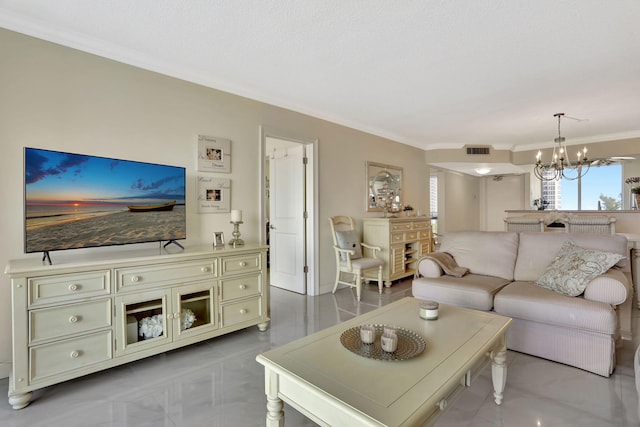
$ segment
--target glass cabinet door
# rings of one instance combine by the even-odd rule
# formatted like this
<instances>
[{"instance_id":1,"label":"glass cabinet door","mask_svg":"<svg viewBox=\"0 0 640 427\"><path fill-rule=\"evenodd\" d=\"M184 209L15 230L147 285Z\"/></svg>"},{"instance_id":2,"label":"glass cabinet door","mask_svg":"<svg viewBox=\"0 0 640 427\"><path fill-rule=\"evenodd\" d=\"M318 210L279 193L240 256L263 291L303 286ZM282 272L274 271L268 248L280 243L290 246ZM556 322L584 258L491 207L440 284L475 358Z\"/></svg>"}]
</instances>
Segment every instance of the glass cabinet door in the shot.
<instances>
[{"instance_id":1,"label":"glass cabinet door","mask_svg":"<svg viewBox=\"0 0 640 427\"><path fill-rule=\"evenodd\" d=\"M174 339L180 339L211 330L216 329L218 325L217 321L215 281L209 280L207 281L173 288L172 294L173 308L173 312L171 316L173 320Z\"/></svg>"},{"instance_id":2,"label":"glass cabinet door","mask_svg":"<svg viewBox=\"0 0 640 427\"><path fill-rule=\"evenodd\" d=\"M168 317L169 299L170 295L168 291L157 291L121 296L116 298L116 328L116 355L123 355L171 342L172 338L171 321Z\"/></svg>"}]
</instances>

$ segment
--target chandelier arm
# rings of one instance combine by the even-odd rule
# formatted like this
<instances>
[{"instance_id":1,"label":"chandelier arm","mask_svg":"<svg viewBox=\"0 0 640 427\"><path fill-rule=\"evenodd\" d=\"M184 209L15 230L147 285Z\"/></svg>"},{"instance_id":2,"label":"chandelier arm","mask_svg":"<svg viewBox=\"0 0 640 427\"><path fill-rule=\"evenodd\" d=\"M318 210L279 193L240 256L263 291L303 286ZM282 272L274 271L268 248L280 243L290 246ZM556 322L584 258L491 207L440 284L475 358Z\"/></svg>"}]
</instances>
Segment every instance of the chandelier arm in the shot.
<instances>
[{"instance_id":1,"label":"chandelier arm","mask_svg":"<svg viewBox=\"0 0 640 427\"><path fill-rule=\"evenodd\" d=\"M590 167L587 157L587 149L585 147L583 152L578 151L578 160L574 165L570 159L564 137L561 134L561 120L565 113L557 113L553 115L558 119L557 129L558 127L558 136L554 141L555 143L553 147L552 157L550 163L543 163L541 159L542 155L540 149L538 152L534 169L535 176L542 181L549 181L565 179L570 180L575 180L580 178L586 174ZM573 176L573 171L575 171L575 176Z\"/></svg>"}]
</instances>

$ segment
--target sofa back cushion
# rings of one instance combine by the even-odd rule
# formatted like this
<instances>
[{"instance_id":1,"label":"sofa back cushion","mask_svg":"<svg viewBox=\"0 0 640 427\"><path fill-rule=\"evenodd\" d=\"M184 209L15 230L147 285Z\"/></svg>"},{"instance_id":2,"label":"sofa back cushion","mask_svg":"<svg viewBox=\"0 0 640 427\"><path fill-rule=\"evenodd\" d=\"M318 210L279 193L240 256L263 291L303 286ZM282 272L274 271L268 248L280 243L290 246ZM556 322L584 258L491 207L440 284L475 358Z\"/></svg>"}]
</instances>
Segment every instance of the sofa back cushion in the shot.
<instances>
[{"instance_id":1,"label":"sofa back cushion","mask_svg":"<svg viewBox=\"0 0 640 427\"><path fill-rule=\"evenodd\" d=\"M565 241L570 240L580 247L616 253L626 257L620 261L616 265L623 268L627 265L626 256L628 258L627 240L625 236L617 235L554 232L534 233L522 232L520 235L517 259L515 266L514 277L516 281L536 281L544 273L546 268L553 262Z\"/></svg>"},{"instance_id":2,"label":"sofa back cushion","mask_svg":"<svg viewBox=\"0 0 640 427\"><path fill-rule=\"evenodd\" d=\"M512 281L514 277L514 269L518 248L518 232L491 232L465 231L463 232L447 232L442 237L439 251L451 254L459 266L469 268L470 273L497 277Z\"/></svg>"}]
</instances>

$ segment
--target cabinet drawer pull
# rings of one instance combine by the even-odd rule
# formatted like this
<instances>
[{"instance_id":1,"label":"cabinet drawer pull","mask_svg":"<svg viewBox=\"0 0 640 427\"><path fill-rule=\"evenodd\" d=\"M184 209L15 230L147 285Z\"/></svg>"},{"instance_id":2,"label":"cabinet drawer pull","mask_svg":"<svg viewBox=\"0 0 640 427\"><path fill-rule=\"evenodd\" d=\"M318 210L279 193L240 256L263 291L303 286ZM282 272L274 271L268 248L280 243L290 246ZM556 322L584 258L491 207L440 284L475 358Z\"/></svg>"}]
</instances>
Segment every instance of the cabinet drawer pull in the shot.
<instances>
[{"instance_id":1,"label":"cabinet drawer pull","mask_svg":"<svg viewBox=\"0 0 640 427\"><path fill-rule=\"evenodd\" d=\"M205 273L209 272L209 268L205 266L201 268L201 272Z\"/></svg>"},{"instance_id":2,"label":"cabinet drawer pull","mask_svg":"<svg viewBox=\"0 0 640 427\"><path fill-rule=\"evenodd\" d=\"M135 283L139 282L140 278L139 276L135 275L131 277L131 281Z\"/></svg>"},{"instance_id":3,"label":"cabinet drawer pull","mask_svg":"<svg viewBox=\"0 0 640 427\"><path fill-rule=\"evenodd\" d=\"M71 352L70 355L71 358L78 358L80 354L79 351L75 351L75 350Z\"/></svg>"},{"instance_id":4,"label":"cabinet drawer pull","mask_svg":"<svg viewBox=\"0 0 640 427\"><path fill-rule=\"evenodd\" d=\"M71 284L68 286L68 290L71 291L76 291L78 288L79 287L75 284Z\"/></svg>"},{"instance_id":5,"label":"cabinet drawer pull","mask_svg":"<svg viewBox=\"0 0 640 427\"><path fill-rule=\"evenodd\" d=\"M239 310L240 314L247 314L247 309L243 309L245 308Z\"/></svg>"},{"instance_id":6,"label":"cabinet drawer pull","mask_svg":"<svg viewBox=\"0 0 640 427\"><path fill-rule=\"evenodd\" d=\"M69 317L69 323L76 323L78 321L78 317L74 315L73 315Z\"/></svg>"},{"instance_id":7,"label":"cabinet drawer pull","mask_svg":"<svg viewBox=\"0 0 640 427\"><path fill-rule=\"evenodd\" d=\"M239 284L239 289L244 290L245 290L249 287L245 284L241 284L240 286Z\"/></svg>"},{"instance_id":8,"label":"cabinet drawer pull","mask_svg":"<svg viewBox=\"0 0 640 427\"><path fill-rule=\"evenodd\" d=\"M245 261L241 261L240 263L239 261L239 265L242 267L245 267L249 264Z\"/></svg>"}]
</instances>

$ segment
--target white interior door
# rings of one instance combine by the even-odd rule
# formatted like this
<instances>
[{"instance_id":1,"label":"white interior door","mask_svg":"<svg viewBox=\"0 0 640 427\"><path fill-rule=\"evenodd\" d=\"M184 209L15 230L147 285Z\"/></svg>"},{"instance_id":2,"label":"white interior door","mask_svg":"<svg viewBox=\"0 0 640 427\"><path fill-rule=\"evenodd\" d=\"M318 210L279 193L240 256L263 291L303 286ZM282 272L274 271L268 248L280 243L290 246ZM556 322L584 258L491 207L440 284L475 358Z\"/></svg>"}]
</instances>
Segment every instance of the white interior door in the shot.
<instances>
[{"instance_id":1,"label":"white interior door","mask_svg":"<svg viewBox=\"0 0 640 427\"><path fill-rule=\"evenodd\" d=\"M269 175L270 191L270 230L269 234L270 252L270 285L306 295L305 254L305 222L304 218L305 210L305 167L303 162L304 154L304 145L296 143L296 146L276 151L270 153Z\"/></svg>"}]
</instances>

